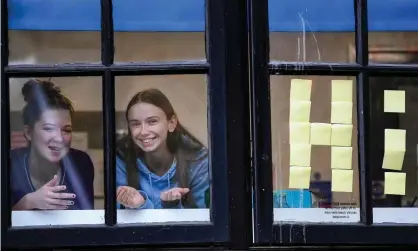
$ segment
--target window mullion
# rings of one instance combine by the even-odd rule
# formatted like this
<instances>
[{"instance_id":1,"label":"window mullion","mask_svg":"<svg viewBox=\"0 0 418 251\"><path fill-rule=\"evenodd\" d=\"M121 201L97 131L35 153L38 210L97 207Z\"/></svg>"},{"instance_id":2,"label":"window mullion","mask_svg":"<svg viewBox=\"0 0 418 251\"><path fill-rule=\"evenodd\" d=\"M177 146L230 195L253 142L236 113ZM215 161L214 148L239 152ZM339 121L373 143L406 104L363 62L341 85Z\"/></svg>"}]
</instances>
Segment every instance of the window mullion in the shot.
<instances>
[{"instance_id":1,"label":"window mullion","mask_svg":"<svg viewBox=\"0 0 418 251\"><path fill-rule=\"evenodd\" d=\"M112 226L117 223L116 200L116 176L115 163L116 163L115 150L115 78L110 69L106 69L103 75L102 83L103 97L103 110L104 114L103 118L104 132L104 171L105 211L105 225ZM112 0L101 0L101 48L102 64L106 66L112 65L114 61L114 32L113 21Z\"/></svg>"},{"instance_id":2,"label":"window mullion","mask_svg":"<svg viewBox=\"0 0 418 251\"><path fill-rule=\"evenodd\" d=\"M270 244L272 240L273 219L272 178L272 162L271 155L272 151L271 136L271 126L270 103L269 95L270 91L270 78L268 66L269 60L269 39L268 0L250 0L249 14L250 22L249 34L250 32L250 65L251 99L252 146L252 163L254 170L253 176L254 196L254 241L258 244Z\"/></svg>"},{"instance_id":3,"label":"window mullion","mask_svg":"<svg viewBox=\"0 0 418 251\"><path fill-rule=\"evenodd\" d=\"M103 119L104 131L103 135L104 143L103 141L104 149L104 176L105 178L104 183L105 205L105 224L109 226L115 225L117 221L116 210L116 172L115 165L116 161L115 152L115 135L116 131L115 126L115 99L114 95L115 91L115 78L109 70L104 73L102 86L103 90L103 108L104 114Z\"/></svg>"},{"instance_id":4,"label":"window mullion","mask_svg":"<svg viewBox=\"0 0 418 251\"><path fill-rule=\"evenodd\" d=\"M369 87L368 83L369 81L367 71L363 68L362 72L357 77L357 97L358 135L359 162L360 206L360 221L367 225L371 225L373 222L372 191L372 183L368 159L369 155L369 140L368 136L369 128ZM369 61L368 52L368 21L367 0L355 0L355 28L356 50L356 60L358 64L364 67L368 65Z\"/></svg>"},{"instance_id":5,"label":"window mullion","mask_svg":"<svg viewBox=\"0 0 418 251\"><path fill-rule=\"evenodd\" d=\"M11 225L11 209L9 197L10 193L10 178L9 174L10 138L10 107L9 84L9 77L5 73L4 69L8 64L9 47L8 46L8 9L7 5L8 1L1 1L1 69L0 75L1 83L1 143L2 146L1 153L1 182L2 186L1 197L2 209L1 218L2 224L1 231L3 237L7 230Z\"/></svg>"},{"instance_id":6,"label":"window mullion","mask_svg":"<svg viewBox=\"0 0 418 251\"><path fill-rule=\"evenodd\" d=\"M103 65L108 66L112 65L114 61L114 38L113 15L113 11L112 0L101 0L101 53L102 61Z\"/></svg>"}]
</instances>

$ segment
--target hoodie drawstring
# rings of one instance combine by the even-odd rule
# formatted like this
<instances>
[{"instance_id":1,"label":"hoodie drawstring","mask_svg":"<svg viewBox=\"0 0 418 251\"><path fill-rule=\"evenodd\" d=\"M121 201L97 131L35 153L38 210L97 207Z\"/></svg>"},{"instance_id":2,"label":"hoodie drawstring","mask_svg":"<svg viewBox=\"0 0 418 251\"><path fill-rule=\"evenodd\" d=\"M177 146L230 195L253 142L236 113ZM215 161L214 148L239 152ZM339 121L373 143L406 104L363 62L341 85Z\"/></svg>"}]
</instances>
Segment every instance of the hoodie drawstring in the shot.
<instances>
[{"instance_id":1,"label":"hoodie drawstring","mask_svg":"<svg viewBox=\"0 0 418 251\"><path fill-rule=\"evenodd\" d=\"M151 188L152 191L154 191L153 187L151 174L149 173L148 175L149 181ZM155 201L154 198L154 193L152 193L151 196L151 198L152 196L151 201Z\"/></svg>"}]
</instances>

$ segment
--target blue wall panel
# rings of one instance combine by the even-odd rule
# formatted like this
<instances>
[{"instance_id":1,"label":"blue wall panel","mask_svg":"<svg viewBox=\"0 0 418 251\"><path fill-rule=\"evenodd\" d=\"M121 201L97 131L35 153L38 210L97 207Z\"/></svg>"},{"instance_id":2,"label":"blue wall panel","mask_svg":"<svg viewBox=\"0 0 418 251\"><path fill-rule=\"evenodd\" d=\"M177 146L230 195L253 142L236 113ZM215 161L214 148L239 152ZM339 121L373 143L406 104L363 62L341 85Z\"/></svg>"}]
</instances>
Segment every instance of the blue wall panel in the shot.
<instances>
[{"instance_id":1,"label":"blue wall panel","mask_svg":"<svg viewBox=\"0 0 418 251\"><path fill-rule=\"evenodd\" d=\"M203 31L205 26L205 0L114 0L114 23L116 31ZM100 0L9 0L9 28L16 30L63 30L96 31L100 30ZM306 31L354 31L354 0L270 0L269 9L270 31L302 31L304 26ZM369 27L371 31L418 31L418 0L369 0Z\"/></svg>"}]
</instances>

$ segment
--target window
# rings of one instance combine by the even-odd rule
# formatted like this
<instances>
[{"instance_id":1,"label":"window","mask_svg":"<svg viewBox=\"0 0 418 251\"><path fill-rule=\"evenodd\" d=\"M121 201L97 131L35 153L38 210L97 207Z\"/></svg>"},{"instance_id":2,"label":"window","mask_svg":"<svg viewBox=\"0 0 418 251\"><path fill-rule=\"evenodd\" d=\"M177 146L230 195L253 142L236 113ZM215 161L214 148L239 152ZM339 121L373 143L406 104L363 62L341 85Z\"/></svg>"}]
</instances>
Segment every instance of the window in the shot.
<instances>
[{"instance_id":1,"label":"window","mask_svg":"<svg viewBox=\"0 0 418 251\"><path fill-rule=\"evenodd\" d=\"M174 248L247 250L270 247L366 245L370 246L417 245L418 149L415 132L418 67L418 4L413 0L246 0L96 0L92 1L78 0L7 0L1 4L1 114L2 244L7 249L97 247Z\"/></svg>"},{"instance_id":2,"label":"window","mask_svg":"<svg viewBox=\"0 0 418 251\"><path fill-rule=\"evenodd\" d=\"M415 19L409 19L407 10L404 17L391 19L397 12L397 8L413 9L417 7L415 3L388 1L343 1L336 3L325 1L263 1L250 1L251 66L252 82L253 140L255 176L255 214L254 231L256 244L322 245L355 243L370 244L400 244L413 243L416 208L416 147L411 126L414 120L413 114L407 111L413 107L414 85L418 67L415 61L416 38ZM383 8L383 4L399 4Z\"/></svg>"},{"instance_id":3,"label":"window","mask_svg":"<svg viewBox=\"0 0 418 251\"><path fill-rule=\"evenodd\" d=\"M233 213L234 208L250 208L249 171L249 127L241 127L249 121L248 109L241 109L248 104L248 79L244 78L247 66L246 28L239 23L246 20L244 2L207 1L187 1L179 5L163 0L151 3L147 1L61 1L58 5L55 1L44 0L33 2L11 0L2 2L2 112L2 236L3 246L9 248L47 248L98 245L164 245L182 243L197 245L203 243L242 246L248 246L251 227L242 228L240 221L244 218L251 219L250 211ZM160 9L167 4L173 7Z\"/></svg>"}]
</instances>

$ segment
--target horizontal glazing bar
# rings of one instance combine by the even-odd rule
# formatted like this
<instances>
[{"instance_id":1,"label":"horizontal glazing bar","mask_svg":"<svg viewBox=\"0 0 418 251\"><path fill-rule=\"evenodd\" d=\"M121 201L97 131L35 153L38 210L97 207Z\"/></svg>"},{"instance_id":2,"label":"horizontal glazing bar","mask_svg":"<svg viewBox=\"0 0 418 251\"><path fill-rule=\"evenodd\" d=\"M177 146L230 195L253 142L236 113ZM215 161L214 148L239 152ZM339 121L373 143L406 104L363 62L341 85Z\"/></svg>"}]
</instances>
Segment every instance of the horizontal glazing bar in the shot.
<instances>
[{"instance_id":1,"label":"horizontal glazing bar","mask_svg":"<svg viewBox=\"0 0 418 251\"><path fill-rule=\"evenodd\" d=\"M5 74L11 77L44 77L69 76L99 76L103 74L106 68L106 67L99 63L97 64L65 64L43 65L10 65L5 68Z\"/></svg>"},{"instance_id":2,"label":"horizontal glazing bar","mask_svg":"<svg viewBox=\"0 0 418 251\"><path fill-rule=\"evenodd\" d=\"M377 75L386 75L407 76L418 76L418 64L373 64L368 66L367 65L367 70L370 76Z\"/></svg>"},{"instance_id":3,"label":"horizontal glazing bar","mask_svg":"<svg viewBox=\"0 0 418 251\"><path fill-rule=\"evenodd\" d=\"M360 64L328 63L324 63L308 62L304 63L300 62L277 62L273 61L269 63L269 71L271 75L339 75L354 76L361 72L366 72L370 75L385 75L408 76L418 76L418 64L415 65L411 64L374 64L366 66L361 66Z\"/></svg>"},{"instance_id":4,"label":"horizontal glazing bar","mask_svg":"<svg viewBox=\"0 0 418 251\"><path fill-rule=\"evenodd\" d=\"M357 75L362 69L361 65L355 64L327 63L305 62L273 62L275 61L269 63L269 71L271 75L325 75Z\"/></svg>"},{"instance_id":5,"label":"horizontal glazing bar","mask_svg":"<svg viewBox=\"0 0 418 251\"><path fill-rule=\"evenodd\" d=\"M206 74L209 70L210 65L205 59L200 61L181 61L159 62L117 63L109 66L105 66L99 63L97 64L64 64L42 65L11 65L5 68L5 73L10 77L36 77L59 76L96 76L103 75L105 71L109 71L114 72L114 75L153 75L176 74Z\"/></svg>"},{"instance_id":6,"label":"horizontal glazing bar","mask_svg":"<svg viewBox=\"0 0 418 251\"><path fill-rule=\"evenodd\" d=\"M110 65L110 70L116 74L114 75L139 75L180 74L205 74L209 72L210 64L205 60L190 60L186 61L175 61L161 62L127 63L117 63L111 66Z\"/></svg>"}]
</instances>

